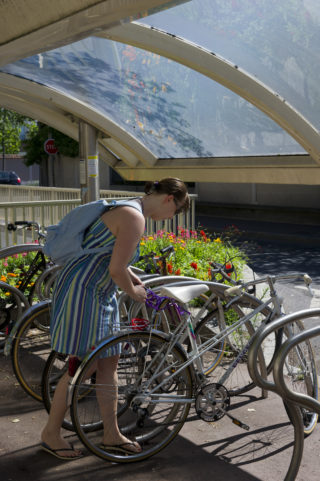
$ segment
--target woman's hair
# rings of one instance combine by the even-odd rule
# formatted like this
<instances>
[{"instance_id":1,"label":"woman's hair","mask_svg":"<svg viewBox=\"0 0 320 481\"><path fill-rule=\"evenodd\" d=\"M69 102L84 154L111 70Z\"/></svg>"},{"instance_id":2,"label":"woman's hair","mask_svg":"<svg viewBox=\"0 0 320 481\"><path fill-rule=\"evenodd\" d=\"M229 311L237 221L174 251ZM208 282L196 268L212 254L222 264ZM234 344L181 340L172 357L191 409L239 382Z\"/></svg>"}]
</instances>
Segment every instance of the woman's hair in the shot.
<instances>
[{"instance_id":1,"label":"woman's hair","mask_svg":"<svg viewBox=\"0 0 320 481\"><path fill-rule=\"evenodd\" d=\"M168 177L161 180L153 182L151 181L146 182L144 190L147 195L154 193L160 194L164 194L173 195L176 204L177 204L179 212L186 211L190 208L190 201L186 186L183 181L177 178Z\"/></svg>"}]
</instances>

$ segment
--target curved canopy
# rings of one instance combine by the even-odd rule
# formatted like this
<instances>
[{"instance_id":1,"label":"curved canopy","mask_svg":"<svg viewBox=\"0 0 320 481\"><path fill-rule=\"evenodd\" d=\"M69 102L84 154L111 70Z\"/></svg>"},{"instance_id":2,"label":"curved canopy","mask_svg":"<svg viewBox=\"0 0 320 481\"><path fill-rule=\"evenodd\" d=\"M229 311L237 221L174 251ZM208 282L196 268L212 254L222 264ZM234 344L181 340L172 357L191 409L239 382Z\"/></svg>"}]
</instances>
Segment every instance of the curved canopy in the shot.
<instances>
[{"instance_id":1,"label":"curved canopy","mask_svg":"<svg viewBox=\"0 0 320 481\"><path fill-rule=\"evenodd\" d=\"M126 178L137 180L151 179L168 172L188 180L234 182L265 182L318 184L320 180L320 150L319 119L320 95L318 50L312 47L319 44L320 6L316 0L290 1L284 6L275 0L248 1L192 0L178 5L135 22L118 23L86 39L23 59L0 68L0 102L4 106L35 117L77 139L79 118L93 125L100 131L100 144L102 157Z\"/></svg>"},{"instance_id":2,"label":"curved canopy","mask_svg":"<svg viewBox=\"0 0 320 481\"><path fill-rule=\"evenodd\" d=\"M22 0L1 0L0 5L0 66L19 59L65 45L98 33L102 30L114 25L124 20L128 21L148 15L162 8L178 4L186 0L67 0Z\"/></svg>"}]
</instances>

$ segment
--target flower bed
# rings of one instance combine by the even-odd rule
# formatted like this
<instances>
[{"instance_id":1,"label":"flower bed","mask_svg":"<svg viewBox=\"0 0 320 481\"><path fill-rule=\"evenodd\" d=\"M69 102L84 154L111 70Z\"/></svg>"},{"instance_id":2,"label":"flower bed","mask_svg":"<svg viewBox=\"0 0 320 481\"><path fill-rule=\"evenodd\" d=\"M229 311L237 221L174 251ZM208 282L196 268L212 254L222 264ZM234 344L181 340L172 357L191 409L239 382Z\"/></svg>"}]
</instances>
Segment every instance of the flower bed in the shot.
<instances>
[{"instance_id":1,"label":"flower bed","mask_svg":"<svg viewBox=\"0 0 320 481\"><path fill-rule=\"evenodd\" d=\"M167 261L167 273L170 275L178 275L189 276L204 280L211 280L210 263L208 262L213 261L223 264L227 264L232 262L239 276L246 261L246 255L238 248L233 246L228 236L218 237L211 237L203 230L199 230L195 231L181 228L178 228L178 235L169 232L159 231L155 234L151 236L146 236L141 239L140 246L140 253L142 256L152 252L160 256L160 250L170 245L174 245L174 255ZM146 261L142 260L134 264L142 269L146 269Z\"/></svg>"}]
</instances>

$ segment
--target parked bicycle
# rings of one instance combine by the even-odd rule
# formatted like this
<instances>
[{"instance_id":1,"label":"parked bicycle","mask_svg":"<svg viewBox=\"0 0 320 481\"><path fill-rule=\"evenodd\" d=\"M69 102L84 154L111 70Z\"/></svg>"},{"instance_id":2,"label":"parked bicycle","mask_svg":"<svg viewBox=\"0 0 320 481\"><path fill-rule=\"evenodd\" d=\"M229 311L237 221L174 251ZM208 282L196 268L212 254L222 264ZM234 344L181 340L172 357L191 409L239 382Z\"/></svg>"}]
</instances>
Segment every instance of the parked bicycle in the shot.
<instances>
[{"instance_id":1,"label":"parked bicycle","mask_svg":"<svg viewBox=\"0 0 320 481\"><path fill-rule=\"evenodd\" d=\"M247 346L239 353L235 362L229 363L222 376L215 375L214 380L208 381L203 368L203 356L218 344L223 337L236 331L238 326L246 322L242 320L199 345L196 341L196 336L191 326L190 317L178 307L185 298L181 299L179 289L170 286L162 289L161 293L163 297L153 296L157 310L163 309L169 304L173 305L180 320L176 330L168 336L163 332L145 328L143 331L133 329L101 342L94 351L86 356L71 383L70 394L72 423L80 439L91 452L105 460L116 462L129 462L145 459L157 453L171 442L181 429L187 418L190 406L194 405L199 418L207 422L216 422L226 416L243 429L249 429L247 423L234 416L230 410L231 398L225 382L233 371L238 369L240 358L248 351L252 338L247 341ZM136 439L143 448L142 452L126 455L101 447L99 430L101 426L96 394L98 389L111 398L118 397L118 421L121 431ZM308 357L304 363L298 364L298 357L287 358L287 363L292 368L287 377L294 381L297 390L297 384L312 395L317 397L317 378L312 352L306 350ZM117 377L118 381L116 385L98 386L91 380L96 360L111 352L119 352L119 359ZM179 341L184 331L188 329L188 337L192 347L188 355ZM208 285L197 285L197 295L208 290ZM191 298L195 294L191 288L190 294ZM311 383L313 393L309 392ZM305 373L305 367L311 368Z\"/></svg>"},{"instance_id":2,"label":"parked bicycle","mask_svg":"<svg viewBox=\"0 0 320 481\"><path fill-rule=\"evenodd\" d=\"M129 346L132 340L142 346L148 359L149 349L158 344L169 347L167 352L163 346L159 359L167 359L160 376L161 379L170 378L170 374L181 371L172 362L183 351L186 357L181 362L183 372L192 365L196 372L197 387L209 384L213 378L215 385L222 386L220 394L227 392L227 404L230 405L230 397L246 392L255 387L247 373L247 353L254 334L257 328L272 321L272 310L267 310L269 315L263 315L257 324L257 314L262 313L271 302L272 298L263 303L244 292L242 302L244 306L249 300L253 303L250 313L245 314L239 309L238 320L222 329L212 316L205 331L202 323L200 332L193 328L191 315L182 322L181 311L187 302L207 291L210 286L193 280L193 286L188 286L186 281L178 287L172 285L160 288L160 293L175 294L175 302L165 297L162 307L159 303L151 306L155 316L144 320L144 324L133 320L130 331L114 337L110 341L106 340L98 346L94 354L88 355L81 367L82 375L72 382L76 390L80 378L81 392L83 415L87 417L85 422L78 420L78 425L74 426L76 415L65 419L64 426L68 429L76 429L83 441L87 437L83 433L94 431L100 426L98 421L89 420L91 411L86 411L86 398L88 394L88 405L95 404L95 385L86 379L84 374L93 364L93 355L96 360L106 350L113 346L122 352L122 345ZM301 388L313 396L317 397L317 382L312 350L307 349L303 357L308 360L310 369L307 377L297 359L291 359L288 363L288 377L297 388ZM46 364L43 381L43 397L49 410L56 382L65 368L68 356L52 352ZM259 351L258 365L265 378L271 370L274 356L281 344L282 332L278 331L272 338L272 343L269 338ZM136 381L130 370L136 361L139 365L139 356L143 357L140 364L145 364L143 350L132 356L132 366L125 353L123 362L121 356L119 364L119 392L127 389L123 384L127 379L131 389ZM173 311L178 322L168 337L163 333L152 331L155 326L159 328L157 313L166 311L171 315ZM305 431L311 433L318 419L315 415L304 412ZM284 336L292 336L295 329L304 329L301 325L286 328ZM226 340L232 338L237 344L237 350L231 348ZM220 285L220 297L230 288ZM162 339L154 342L153 333ZM157 377L153 385L162 384ZM127 410L131 404L127 399ZM138 341L140 332L143 339ZM174 386L173 380L168 385ZM176 354L176 346L180 353ZM149 358L147 363L153 362ZM157 347L153 353L158 352ZM147 376L151 377L149 370Z\"/></svg>"}]
</instances>

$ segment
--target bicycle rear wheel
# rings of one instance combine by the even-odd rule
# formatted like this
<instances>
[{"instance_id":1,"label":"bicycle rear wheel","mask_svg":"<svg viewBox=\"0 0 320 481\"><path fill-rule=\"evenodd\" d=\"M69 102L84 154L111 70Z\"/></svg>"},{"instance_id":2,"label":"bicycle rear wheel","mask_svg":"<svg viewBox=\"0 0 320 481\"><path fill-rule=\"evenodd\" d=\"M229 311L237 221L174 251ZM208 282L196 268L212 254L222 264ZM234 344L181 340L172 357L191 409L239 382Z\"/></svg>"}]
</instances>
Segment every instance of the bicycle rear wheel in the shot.
<instances>
[{"instance_id":1,"label":"bicycle rear wheel","mask_svg":"<svg viewBox=\"0 0 320 481\"><path fill-rule=\"evenodd\" d=\"M176 345L167 351L169 344L165 335L143 332L126 332L101 343L94 352L87 357L72 382L72 396L71 413L73 424L80 439L91 452L103 459L114 462L132 462L148 458L166 447L180 431L188 415L192 394L192 383L191 372L188 367L183 369L175 376L175 371L186 359L184 351ZM142 446L142 452L125 454L114 449L101 446L103 433L96 430L96 426L101 424L100 405L114 407L121 433L130 439L134 439ZM117 359L117 370L114 382L108 380L102 383L97 374L97 383L84 393L89 379L98 362L113 362ZM108 428L111 424L105 414L104 425L104 437L108 439ZM154 378L149 388L153 393L145 397L145 388L151 378ZM155 376L156 369L160 369L159 373Z\"/></svg>"},{"instance_id":2,"label":"bicycle rear wheel","mask_svg":"<svg viewBox=\"0 0 320 481\"><path fill-rule=\"evenodd\" d=\"M17 379L24 390L31 396L38 401L42 401L41 387L42 373L47 359L51 351L50 338L50 307L51 303L47 301L34 306L25 312L17 325L15 330L12 331L13 337L11 352L11 357L13 369Z\"/></svg>"}]
</instances>

